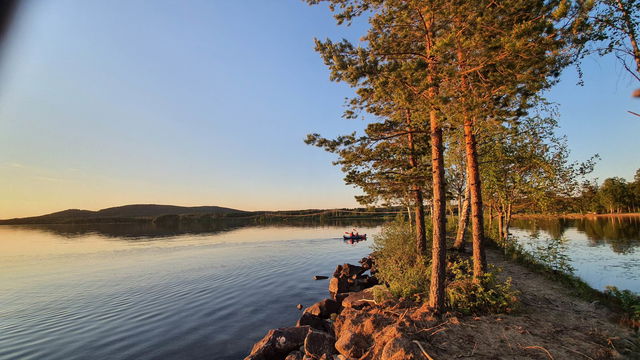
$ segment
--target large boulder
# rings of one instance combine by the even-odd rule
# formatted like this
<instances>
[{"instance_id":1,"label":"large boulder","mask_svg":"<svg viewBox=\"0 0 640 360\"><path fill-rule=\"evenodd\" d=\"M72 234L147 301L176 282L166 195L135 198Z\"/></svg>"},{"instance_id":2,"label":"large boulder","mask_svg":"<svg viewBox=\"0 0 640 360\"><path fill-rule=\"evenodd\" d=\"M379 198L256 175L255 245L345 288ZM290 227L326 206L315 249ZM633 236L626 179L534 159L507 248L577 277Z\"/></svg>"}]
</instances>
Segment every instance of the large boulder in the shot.
<instances>
[{"instance_id":1,"label":"large boulder","mask_svg":"<svg viewBox=\"0 0 640 360\"><path fill-rule=\"evenodd\" d=\"M334 277L330 279L329 287L329 291L334 297L338 294L342 293L349 292L350 285L346 278L338 278Z\"/></svg>"},{"instance_id":2,"label":"large boulder","mask_svg":"<svg viewBox=\"0 0 640 360\"><path fill-rule=\"evenodd\" d=\"M357 359L363 356L366 351L371 347L371 340L369 337L365 337L364 335L347 330L344 330L340 335L335 344L335 347L338 352L348 358L353 358Z\"/></svg>"},{"instance_id":3,"label":"large boulder","mask_svg":"<svg viewBox=\"0 0 640 360\"><path fill-rule=\"evenodd\" d=\"M332 331L332 326L328 321L321 318L320 317L307 312L304 312L298 321L296 326L303 326L307 325L314 329L331 333Z\"/></svg>"},{"instance_id":4,"label":"large boulder","mask_svg":"<svg viewBox=\"0 0 640 360\"><path fill-rule=\"evenodd\" d=\"M340 304L336 301L332 299L325 299L318 302L307 308L304 312L326 319L330 317L330 315L334 313L338 313L340 308Z\"/></svg>"},{"instance_id":5,"label":"large boulder","mask_svg":"<svg viewBox=\"0 0 640 360\"><path fill-rule=\"evenodd\" d=\"M339 278L343 277L344 278L355 278L363 274L367 270L362 267L346 263L342 265L338 265L334 272L333 277Z\"/></svg>"},{"instance_id":6,"label":"large boulder","mask_svg":"<svg viewBox=\"0 0 640 360\"><path fill-rule=\"evenodd\" d=\"M331 355L335 353L335 346L334 348L335 339L334 337L324 332L312 330L309 330L304 342L304 347L305 355L312 357L314 359L319 359L324 356L330 359L333 357Z\"/></svg>"},{"instance_id":7,"label":"large boulder","mask_svg":"<svg viewBox=\"0 0 640 360\"><path fill-rule=\"evenodd\" d=\"M308 334L311 330L309 326L282 328L270 330L261 340L254 345L250 353L244 360L278 360L283 359L291 352L298 349L303 345Z\"/></svg>"}]
</instances>

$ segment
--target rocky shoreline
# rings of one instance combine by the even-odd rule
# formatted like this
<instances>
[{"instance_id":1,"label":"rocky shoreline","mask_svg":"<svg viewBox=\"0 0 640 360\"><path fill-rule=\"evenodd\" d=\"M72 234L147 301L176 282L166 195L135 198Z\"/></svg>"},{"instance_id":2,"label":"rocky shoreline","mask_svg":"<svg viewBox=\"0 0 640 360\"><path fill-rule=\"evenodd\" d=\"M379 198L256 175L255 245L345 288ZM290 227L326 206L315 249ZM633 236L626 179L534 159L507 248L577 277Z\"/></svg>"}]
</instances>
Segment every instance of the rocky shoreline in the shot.
<instances>
[{"instance_id":1,"label":"rocky shoreline","mask_svg":"<svg viewBox=\"0 0 640 360\"><path fill-rule=\"evenodd\" d=\"M640 359L640 340L634 331L616 323L616 315L603 306L573 297L567 288L504 258L498 251L488 251L488 261L504 269L500 277L512 277L514 287L520 292L518 309L511 314L491 314L479 316L465 316L450 312L436 317L424 304L408 300L387 300L378 304L372 295L376 291L375 265L370 257L362 259L359 266L348 264L338 266L329 283L330 298L320 301L304 310L296 326L271 330L255 344L246 360L356 360L447 359L456 358L493 359Z\"/></svg>"},{"instance_id":2,"label":"rocky shoreline","mask_svg":"<svg viewBox=\"0 0 640 360\"><path fill-rule=\"evenodd\" d=\"M355 355L352 350L359 342L352 343L351 339L340 337L340 332L335 332L339 316L346 309L360 309L371 304L373 300L373 294L370 288L378 284L373 260L370 256L359 260L360 265L346 264L338 265L329 282L329 289L330 297L322 300L306 308L294 327L282 328L270 330L267 335L254 345L249 356L244 360L272 360L349 359ZM322 276L315 276L314 280L327 279Z\"/></svg>"}]
</instances>

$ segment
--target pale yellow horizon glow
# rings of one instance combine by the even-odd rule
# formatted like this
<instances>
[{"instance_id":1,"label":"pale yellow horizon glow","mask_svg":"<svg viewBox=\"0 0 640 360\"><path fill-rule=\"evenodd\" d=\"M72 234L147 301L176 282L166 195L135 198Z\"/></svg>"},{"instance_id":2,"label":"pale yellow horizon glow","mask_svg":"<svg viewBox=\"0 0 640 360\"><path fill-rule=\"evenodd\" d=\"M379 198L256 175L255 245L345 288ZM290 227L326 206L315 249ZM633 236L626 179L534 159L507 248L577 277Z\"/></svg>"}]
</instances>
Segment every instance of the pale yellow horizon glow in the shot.
<instances>
[{"instance_id":1,"label":"pale yellow horizon glow","mask_svg":"<svg viewBox=\"0 0 640 360\"><path fill-rule=\"evenodd\" d=\"M0 163L0 219L5 219L38 216L69 209L98 210L111 207L135 204L155 204L185 206L219 206L248 211L267 210L292 210L317 208L322 209L358 206L353 197L353 190L344 185L343 198L317 196L324 191L329 192L329 186L334 188L340 183L335 181L327 185L327 189L307 189L303 186L296 188L268 188L257 185L252 189L247 189L243 197L236 196L237 192L221 187L207 186L206 181L200 184L161 183L142 179L131 179L113 178L88 174L78 169L53 170L17 163Z\"/></svg>"}]
</instances>

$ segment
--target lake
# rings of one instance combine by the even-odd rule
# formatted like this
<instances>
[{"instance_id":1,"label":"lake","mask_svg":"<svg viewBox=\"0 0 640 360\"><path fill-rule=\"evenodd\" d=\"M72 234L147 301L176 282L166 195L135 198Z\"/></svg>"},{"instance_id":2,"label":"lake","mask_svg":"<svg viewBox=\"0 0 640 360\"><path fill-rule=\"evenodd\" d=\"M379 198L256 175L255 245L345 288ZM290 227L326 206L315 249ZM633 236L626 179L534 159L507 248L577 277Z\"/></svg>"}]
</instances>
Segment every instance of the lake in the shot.
<instances>
[{"instance_id":1,"label":"lake","mask_svg":"<svg viewBox=\"0 0 640 360\"><path fill-rule=\"evenodd\" d=\"M328 296L328 280L312 281L314 275L331 275L337 264L346 262L355 263L370 252L371 236L368 241L354 244L345 243L339 236L354 225L247 226L235 224L221 224L209 229L158 228L152 225L103 225L86 226L0 226L0 359L197 359L238 360L246 356L252 345L271 328L294 325L299 316L298 303L308 306ZM608 284L640 292L640 218L606 218L594 220L515 220L511 231L530 250L553 239L561 239L566 253L577 274L595 288L602 289ZM361 233L374 234L380 230L376 222L358 225Z\"/></svg>"},{"instance_id":2,"label":"lake","mask_svg":"<svg viewBox=\"0 0 640 360\"><path fill-rule=\"evenodd\" d=\"M0 359L241 359L247 355L252 345L271 328L295 325L300 313L296 304L310 305L328 296L328 280L313 281L313 275L331 275L337 264L348 262L355 263L369 253L371 240L353 244L345 243L340 237L350 226L283 226L243 227L200 233L156 229L152 226L129 225L102 225L92 227L62 226L32 227L0 226ZM358 228L361 233L374 234L378 227Z\"/></svg>"},{"instance_id":3,"label":"lake","mask_svg":"<svg viewBox=\"0 0 640 360\"><path fill-rule=\"evenodd\" d=\"M640 216L636 217L604 217L584 219L568 219L564 218L548 219L514 219L511 232L529 250L544 246L554 239L559 239L571 266L575 269L574 273L594 288L601 290L610 285L640 293Z\"/></svg>"}]
</instances>

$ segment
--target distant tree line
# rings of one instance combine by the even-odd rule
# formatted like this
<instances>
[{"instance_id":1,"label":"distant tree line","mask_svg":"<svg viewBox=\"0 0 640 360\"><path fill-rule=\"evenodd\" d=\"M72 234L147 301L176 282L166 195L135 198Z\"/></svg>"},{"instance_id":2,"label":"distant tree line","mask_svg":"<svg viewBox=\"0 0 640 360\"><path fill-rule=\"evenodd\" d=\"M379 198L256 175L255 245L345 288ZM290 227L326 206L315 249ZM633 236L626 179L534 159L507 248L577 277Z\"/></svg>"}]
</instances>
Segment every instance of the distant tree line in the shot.
<instances>
[{"instance_id":1,"label":"distant tree line","mask_svg":"<svg viewBox=\"0 0 640 360\"><path fill-rule=\"evenodd\" d=\"M631 212L635 213L640 212L640 168L635 172L634 181L628 181L620 177L607 178L600 185L596 180L583 182L577 196L568 199L564 208L555 209L562 212L597 213L626 213ZM563 204L562 200L559 204Z\"/></svg>"}]
</instances>

